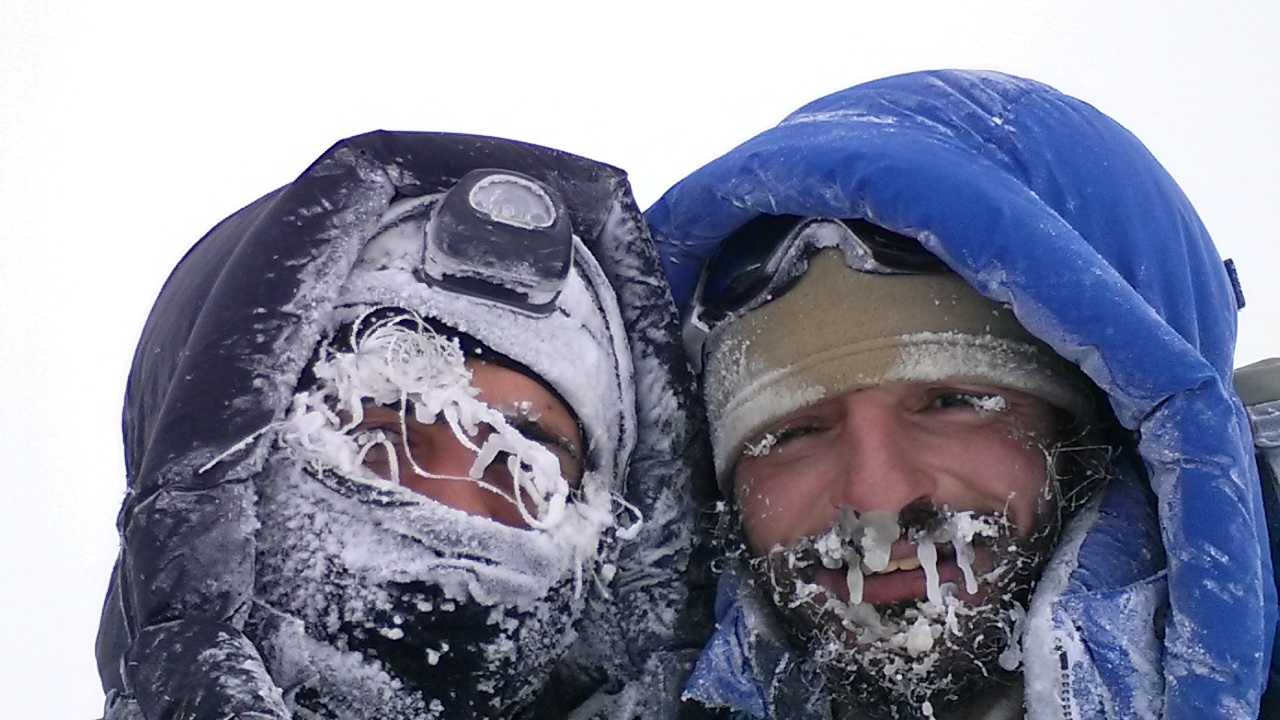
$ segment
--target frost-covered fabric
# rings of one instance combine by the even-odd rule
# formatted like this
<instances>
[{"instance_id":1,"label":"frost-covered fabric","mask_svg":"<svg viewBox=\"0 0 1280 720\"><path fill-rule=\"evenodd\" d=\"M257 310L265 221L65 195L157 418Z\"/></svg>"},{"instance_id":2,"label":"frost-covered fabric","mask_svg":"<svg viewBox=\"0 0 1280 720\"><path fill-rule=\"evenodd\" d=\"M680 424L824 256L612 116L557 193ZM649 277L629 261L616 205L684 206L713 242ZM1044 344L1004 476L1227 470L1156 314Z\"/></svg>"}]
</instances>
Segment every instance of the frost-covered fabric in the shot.
<instances>
[{"instance_id":1,"label":"frost-covered fabric","mask_svg":"<svg viewBox=\"0 0 1280 720\"><path fill-rule=\"evenodd\" d=\"M679 306L685 306L702 266L721 240L758 214L861 218L919 240L986 296L1010 306L1022 325L1080 368L1105 391L1116 417L1134 438L1142 465L1127 470L1067 531L1032 600L1023 660L1028 718L1256 718L1274 635L1277 605L1250 428L1231 384L1237 306L1233 286L1205 228L1179 187L1134 136L1089 105L1035 82L991 72L931 71L888 78L840 91L805 107L677 183L646 214ZM770 695L745 693L725 668L752 669L752 663L710 657L727 639L768 636L751 622L751 609L721 612L722 623L691 690L710 702L759 716ZM756 674L751 683L775 677L748 648ZM713 692L705 688L724 679L726 688Z\"/></svg>"},{"instance_id":2,"label":"frost-covered fabric","mask_svg":"<svg viewBox=\"0 0 1280 720\"><path fill-rule=\"evenodd\" d=\"M1263 491L1263 500L1270 531L1272 559L1280 557L1280 359L1270 358L1237 369L1233 384L1246 407L1253 433ZM1280 717L1280 656L1273 651L1268 689L1264 696L1260 718ZM1280 628L1277 628L1277 640L1280 644ZM1280 571L1280 566L1275 566L1272 571Z\"/></svg>"},{"instance_id":3,"label":"frost-covered fabric","mask_svg":"<svg viewBox=\"0 0 1280 720\"><path fill-rule=\"evenodd\" d=\"M295 181L227 218L198 243L176 268L154 306L137 350L124 404L128 490L119 520L122 545L103 612L97 652L110 719L227 718L667 717L676 714L680 688L697 652L701 621L687 585L693 539L690 488L706 467L670 297L624 175L613 168L565 153L506 140L446 134L377 132L339 142ZM566 506L553 503L531 515L531 529L517 529L459 511L378 478L353 461L337 430L326 429L315 386L343 373L319 347L360 314L384 306L401 306L463 333L532 370L572 408L583 429L587 458L581 486ZM571 277L551 315L536 318L491 301L449 293L417 281L409 209L426 208L468 171L479 168L504 168L532 176L561 194L577 245ZM467 418L485 407L452 401ZM534 470L536 488L555 485Z\"/></svg>"}]
</instances>

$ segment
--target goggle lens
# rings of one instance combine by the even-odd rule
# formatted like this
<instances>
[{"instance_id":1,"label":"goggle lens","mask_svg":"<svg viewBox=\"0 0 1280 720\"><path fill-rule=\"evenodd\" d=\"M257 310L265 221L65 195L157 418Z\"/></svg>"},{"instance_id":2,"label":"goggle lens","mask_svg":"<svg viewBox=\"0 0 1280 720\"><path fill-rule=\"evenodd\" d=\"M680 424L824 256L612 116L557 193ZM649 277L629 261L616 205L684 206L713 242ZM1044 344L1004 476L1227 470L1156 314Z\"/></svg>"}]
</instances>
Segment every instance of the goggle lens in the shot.
<instances>
[{"instance_id":1,"label":"goggle lens","mask_svg":"<svg viewBox=\"0 0 1280 720\"><path fill-rule=\"evenodd\" d=\"M776 269L767 267L781 244L781 239L786 238L803 219L793 216L762 216L738 231L723 242L706 267L699 288L699 303L707 321L718 321L731 311L745 306L766 290Z\"/></svg>"},{"instance_id":2,"label":"goggle lens","mask_svg":"<svg viewBox=\"0 0 1280 720\"><path fill-rule=\"evenodd\" d=\"M700 367L706 339L716 326L785 293L806 271L808 258L817 251L826 248L839 249L850 269L879 274L937 274L951 271L942 260L928 251L915 239L889 231L866 221L761 214L724 240L705 266L694 294L694 303L684 328L686 347L696 367Z\"/></svg>"}]
</instances>

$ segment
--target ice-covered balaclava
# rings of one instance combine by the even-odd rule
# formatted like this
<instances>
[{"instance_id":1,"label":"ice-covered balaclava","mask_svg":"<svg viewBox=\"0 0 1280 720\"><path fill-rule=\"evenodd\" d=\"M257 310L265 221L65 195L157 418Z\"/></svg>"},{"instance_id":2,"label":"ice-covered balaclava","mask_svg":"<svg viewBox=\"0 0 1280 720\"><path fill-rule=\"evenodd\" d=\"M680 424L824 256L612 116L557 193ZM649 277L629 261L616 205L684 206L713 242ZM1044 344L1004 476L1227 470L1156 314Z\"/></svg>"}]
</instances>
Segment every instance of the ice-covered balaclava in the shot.
<instances>
[{"instance_id":1,"label":"ice-covered balaclava","mask_svg":"<svg viewBox=\"0 0 1280 720\"><path fill-rule=\"evenodd\" d=\"M1002 514L981 514L917 502L895 514L842 508L834 525L824 532L755 557L731 538L744 532L735 507L726 508L724 528L732 552L742 552L754 582L780 613L825 677L836 703L856 707L874 717L932 717L933 710L1018 667L1019 636L1031 588L1056 539L1059 526L1059 495L1046 443L1046 485L1033 528L1019 530ZM1077 371L1023 329L1008 309L985 298L954 274L876 274L849 269L838 250L818 250L795 285L782 294L715 329L707 342L704 387L721 487L731 497L735 463L744 454L770 453L772 439L761 429L808 404L886 383L956 379L1023 391L1062 410L1065 418L1079 419L1089 408L1088 388ZM877 607L861 601L863 576L899 569L889 550L900 539L917 547L917 557L901 569L924 568L929 596ZM984 590L984 600L971 606L937 578L939 557L956 558L969 594ZM834 597L813 579L822 568L846 573L851 596L847 602ZM996 567L975 574L975 547L989 550ZM981 412L1003 412L1000 396L974 399Z\"/></svg>"},{"instance_id":2,"label":"ice-covered balaclava","mask_svg":"<svg viewBox=\"0 0 1280 720\"><path fill-rule=\"evenodd\" d=\"M506 256L501 242L459 261L429 257L444 234L456 231L439 220L450 193L395 201L367 243L332 309L328 332L299 391L260 489L256 624L268 665L297 717L523 717L575 636L574 624L612 573L613 544L640 520L621 521L619 493L635 430L629 354L615 296L595 259L574 236L571 267L562 285L551 288L523 283L518 251ZM363 402L399 408L424 423L441 423L478 454L472 478L490 461L505 462L520 489L515 498L528 528L511 527L446 506L380 477L360 463L365 453L394 440L357 429ZM480 347L489 360L509 359L564 400L580 424L587 458L580 483L574 490L546 449L521 434L501 413L477 399L465 360ZM495 222L527 231L549 227L550 221L482 196ZM487 267L490 281L510 270L512 289L464 282ZM497 171L510 185L533 182L521 175ZM492 430L473 443L477 425Z\"/></svg>"}]
</instances>

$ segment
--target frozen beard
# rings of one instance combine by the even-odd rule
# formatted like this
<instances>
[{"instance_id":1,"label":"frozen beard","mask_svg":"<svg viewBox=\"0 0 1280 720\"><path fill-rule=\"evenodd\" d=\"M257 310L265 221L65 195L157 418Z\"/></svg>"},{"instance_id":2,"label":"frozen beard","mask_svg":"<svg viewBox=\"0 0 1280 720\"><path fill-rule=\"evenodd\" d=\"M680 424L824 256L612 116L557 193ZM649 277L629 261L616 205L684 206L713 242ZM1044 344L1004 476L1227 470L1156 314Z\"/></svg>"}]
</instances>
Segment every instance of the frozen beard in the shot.
<instances>
[{"instance_id":1,"label":"frozen beard","mask_svg":"<svg viewBox=\"0 0 1280 720\"><path fill-rule=\"evenodd\" d=\"M1025 536L1002 514L983 514L915 504L898 513L843 511L830 530L748 560L752 578L784 618L788 628L804 646L809 658L823 670L835 709L851 709L858 718L930 718L988 686L1010 682L1020 664L1022 624L1032 587L1059 534L1057 490L1047 490L1032 528ZM913 570L916 563L926 577L927 597L873 605L862 600L863 579L878 573ZM845 602L815 579L819 572L843 574L850 594ZM971 600L959 598L957 585L939 580L938 567L953 562L963 574L960 584ZM890 546L901 538L917 546L916 559L890 560ZM975 555L989 556L993 564L985 571L975 566Z\"/></svg>"},{"instance_id":2,"label":"frozen beard","mask_svg":"<svg viewBox=\"0 0 1280 720\"><path fill-rule=\"evenodd\" d=\"M580 487L572 491L551 451L518 432L502 413L477 399L459 342L418 322L399 320L367 332L355 348L322 348L313 366L314 384L298 394L280 435L280 449L260 485L257 630L273 673L299 717L518 717L532 705L558 659L575 638L573 628L598 580L611 574L603 550L615 533L609 474L587 468ZM365 402L396 407L423 423L443 423L477 458L466 480L476 481L490 462L504 462L518 489L507 498L518 507L529 529L514 528L451 508L378 476L361 463L366 453L397 441L384 432L357 430ZM407 454L417 475L436 478ZM491 430L477 441L476 429L483 425Z\"/></svg>"}]
</instances>

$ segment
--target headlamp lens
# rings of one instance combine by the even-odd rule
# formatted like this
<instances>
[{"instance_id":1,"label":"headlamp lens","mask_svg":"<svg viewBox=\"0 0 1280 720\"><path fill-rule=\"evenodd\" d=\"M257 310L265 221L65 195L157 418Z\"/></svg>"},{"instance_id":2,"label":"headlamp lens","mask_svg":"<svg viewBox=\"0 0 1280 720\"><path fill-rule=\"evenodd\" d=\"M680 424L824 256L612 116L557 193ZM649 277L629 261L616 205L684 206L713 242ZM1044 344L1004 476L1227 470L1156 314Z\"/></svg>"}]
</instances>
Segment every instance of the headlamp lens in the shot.
<instances>
[{"instance_id":1,"label":"headlamp lens","mask_svg":"<svg viewBox=\"0 0 1280 720\"><path fill-rule=\"evenodd\" d=\"M444 195L427 225L422 270L433 283L456 292L478 296L542 315L550 313L571 271L574 240L573 231L563 203L554 188L528 176L508 170L480 169L469 172Z\"/></svg>"},{"instance_id":2,"label":"headlamp lens","mask_svg":"<svg viewBox=\"0 0 1280 720\"><path fill-rule=\"evenodd\" d=\"M512 175L501 174L488 176L475 184L470 191L468 199L471 206L494 221L526 229L547 228L554 224L557 215L555 207L545 191L533 183Z\"/></svg>"}]
</instances>

